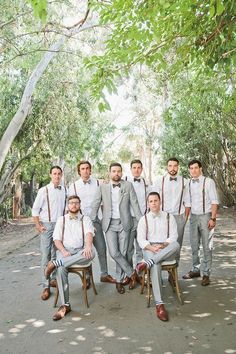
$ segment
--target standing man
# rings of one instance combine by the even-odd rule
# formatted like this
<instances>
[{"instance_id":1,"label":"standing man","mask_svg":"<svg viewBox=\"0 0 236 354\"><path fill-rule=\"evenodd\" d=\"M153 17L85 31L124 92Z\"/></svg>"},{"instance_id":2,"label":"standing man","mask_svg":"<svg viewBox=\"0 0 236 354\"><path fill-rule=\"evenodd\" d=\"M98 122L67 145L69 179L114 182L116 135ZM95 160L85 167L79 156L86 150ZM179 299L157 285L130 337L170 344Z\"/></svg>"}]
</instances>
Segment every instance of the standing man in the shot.
<instances>
[{"instance_id":1,"label":"standing man","mask_svg":"<svg viewBox=\"0 0 236 354\"><path fill-rule=\"evenodd\" d=\"M89 161L81 160L77 166L77 170L80 177L77 181L71 184L69 188L69 196L74 195L80 196L81 204L81 210L82 214L86 216L90 216L92 209L93 201L96 193L99 188L99 181L91 176L91 165ZM100 280L101 282L116 283L116 280L112 276L108 274L107 258L106 249L106 245L100 221L98 215L94 222L94 226L96 231L95 236L93 240L94 245L97 251L100 267L101 273ZM87 287L91 286L87 282Z\"/></svg>"},{"instance_id":2,"label":"standing man","mask_svg":"<svg viewBox=\"0 0 236 354\"><path fill-rule=\"evenodd\" d=\"M148 196L148 207L150 208L150 212L142 217L139 222L137 231L138 235L138 241L140 246L143 250L143 254L145 261L138 264L136 267L137 272L143 271L147 268L150 268L150 274L152 282L152 287L156 305L156 313L158 318L163 321L168 321L168 314L165 308L161 295L162 282L161 275L161 262L174 259L179 251L180 246L177 240L178 235L176 223L174 217L172 215L160 210L160 195L156 192L151 192Z\"/></svg>"},{"instance_id":3,"label":"standing man","mask_svg":"<svg viewBox=\"0 0 236 354\"><path fill-rule=\"evenodd\" d=\"M210 275L212 263L212 241L213 233L216 223L216 217L218 205L219 204L214 181L210 178L206 177L202 175L202 165L200 161L195 159L190 161L188 165L191 178L188 185L188 190L186 203L186 207L191 208L190 225L190 241L192 252L192 269L187 274L182 277L185 279L189 279L197 277L200 277L200 264L199 253L200 243L202 240L203 256L202 268L203 276L201 284L204 286L210 285Z\"/></svg>"},{"instance_id":4,"label":"standing man","mask_svg":"<svg viewBox=\"0 0 236 354\"><path fill-rule=\"evenodd\" d=\"M45 278L44 274L44 270L47 265L48 261L56 258L56 252L52 237L56 222L58 217L64 215L65 209L66 193L65 189L61 184L62 173L62 169L58 166L53 166L50 170L50 174L51 182L47 185L39 189L37 196L33 205L32 214L36 227L40 234L41 252L41 261L42 277L43 291L41 297L42 300L47 300L50 296L50 286L56 287L55 274L52 274L52 279L50 280Z\"/></svg>"},{"instance_id":5,"label":"standing man","mask_svg":"<svg viewBox=\"0 0 236 354\"><path fill-rule=\"evenodd\" d=\"M167 162L167 174L158 179L153 188L153 190L158 192L161 197L161 210L173 215L177 224L178 238L177 240L180 246L179 252L176 258L178 264L180 259L180 254L182 246L185 226L187 220L189 215L189 208L185 208L184 202L186 193L187 180L183 177L178 174L179 168L179 160L176 158L170 158Z\"/></svg>"},{"instance_id":6,"label":"standing man","mask_svg":"<svg viewBox=\"0 0 236 354\"><path fill-rule=\"evenodd\" d=\"M102 184L96 194L93 204L91 219L95 221L101 202L103 206L103 211L102 226L106 236L106 239L110 255L115 260L116 264L117 283L116 284L117 291L122 294L126 291L122 283L123 282L125 274L130 278L129 290L135 287L137 280L137 276L136 271L132 268L127 260L127 250L129 242L130 232L133 226L133 220L130 211L131 205L138 221L142 215L138 203L135 191L131 183L121 179L122 175L122 166L118 163L112 163L109 168L110 182Z\"/></svg>"},{"instance_id":7,"label":"standing man","mask_svg":"<svg viewBox=\"0 0 236 354\"><path fill-rule=\"evenodd\" d=\"M137 159L131 160L130 166L132 177L127 177L126 180L132 183L133 186L136 193L140 209L142 215L144 215L147 209L147 203L148 187L145 181L141 176L143 170L143 166L141 160ZM138 223L133 210L131 206L131 213L133 220L133 227L130 234L130 239L127 254L127 259L131 266L133 266L133 262L134 248L136 251L136 264L138 264L143 258L142 254L142 250L139 245L137 241L137 227ZM133 246L135 242L135 247Z\"/></svg>"},{"instance_id":8,"label":"standing man","mask_svg":"<svg viewBox=\"0 0 236 354\"><path fill-rule=\"evenodd\" d=\"M92 248L94 232L94 228L91 221L88 216L83 216L80 212L80 198L75 195L68 198L68 214L59 218L57 221L53 235L53 239L57 250L57 260L49 261L46 269L45 270L45 277L49 278L51 273L56 269L58 287L61 301L62 304L54 315L53 320L61 320L65 315L71 311L69 299L68 268L74 264L84 265L94 258L95 254Z\"/></svg>"}]
</instances>

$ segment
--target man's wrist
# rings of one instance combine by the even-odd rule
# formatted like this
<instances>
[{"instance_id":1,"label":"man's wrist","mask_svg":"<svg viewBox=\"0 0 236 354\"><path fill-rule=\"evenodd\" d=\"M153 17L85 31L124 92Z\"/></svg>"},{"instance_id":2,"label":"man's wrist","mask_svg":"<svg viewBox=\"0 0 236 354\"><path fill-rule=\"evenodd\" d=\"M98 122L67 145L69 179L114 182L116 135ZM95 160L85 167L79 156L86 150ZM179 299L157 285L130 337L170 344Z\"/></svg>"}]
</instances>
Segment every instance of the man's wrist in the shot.
<instances>
[{"instance_id":1,"label":"man's wrist","mask_svg":"<svg viewBox=\"0 0 236 354\"><path fill-rule=\"evenodd\" d=\"M216 218L212 217L209 219L212 220L214 222L216 222Z\"/></svg>"}]
</instances>

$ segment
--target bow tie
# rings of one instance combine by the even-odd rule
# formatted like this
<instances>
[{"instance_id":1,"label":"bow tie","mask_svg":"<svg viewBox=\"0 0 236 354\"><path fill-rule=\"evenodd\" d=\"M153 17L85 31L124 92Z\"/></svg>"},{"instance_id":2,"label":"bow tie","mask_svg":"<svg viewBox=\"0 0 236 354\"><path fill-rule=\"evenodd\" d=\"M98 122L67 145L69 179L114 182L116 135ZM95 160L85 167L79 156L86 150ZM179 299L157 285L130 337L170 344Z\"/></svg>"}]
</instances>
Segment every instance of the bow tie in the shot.
<instances>
[{"instance_id":1,"label":"bow tie","mask_svg":"<svg viewBox=\"0 0 236 354\"><path fill-rule=\"evenodd\" d=\"M59 184L58 186L54 186L54 189L58 189L61 190L61 186Z\"/></svg>"},{"instance_id":2,"label":"bow tie","mask_svg":"<svg viewBox=\"0 0 236 354\"><path fill-rule=\"evenodd\" d=\"M177 181L177 177L170 177L170 179L168 180L173 181Z\"/></svg>"},{"instance_id":3,"label":"bow tie","mask_svg":"<svg viewBox=\"0 0 236 354\"><path fill-rule=\"evenodd\" d=\"M139 182L140 184L141 179L137 178L134 178L134 182Z\"/></svg>"},{"instance_id":4,"label":"bow tie","mask_svg":"<svg viewBox=\"0 0 236 354\"><path fill-rule=\"evenodd\" d=\"M197 183L195 182L199 183L199 178L195 179L192 179L192 182L195 183Z\"/></svg>"},{"instance_id":5,"label":"bow tie","mask_svg":"<svg viewBox=\"0 0 236 354\"><path fill-rule=\"evenodd\" d=\"M72 220L78 220L78 216L69 215L69 219Z\"/></svg>"},{"instance_id":6,"label":"bow tie","mask_svg":"<svg viewBox=\"0 0 236 354\"><path fill-rule=\"evenodd\" d=\"M121 185L120 183L116 184L112 184L113 188L118 187L119 187L120 189Z\"/></svg>"},{"instance_id":7,"label":"bow tie","mask_svg":"<svg viewBox=\"0 0 236 354\"><path fill-rule=\"evenodd\" d=\"M155 219L157 216L158 218L158 214L152 214L153 219Z\"/></svg>"},{"instance_id":8,"label":"bow tie","mask_svg":"<svg viewBox=\"0 0 236 354\"><path fill-rule=\"evenodd\" d=\"M89 184L91 184L91 180L90 179L86 181L83 181L84 185Z\"/></svg>"}]
</instances>

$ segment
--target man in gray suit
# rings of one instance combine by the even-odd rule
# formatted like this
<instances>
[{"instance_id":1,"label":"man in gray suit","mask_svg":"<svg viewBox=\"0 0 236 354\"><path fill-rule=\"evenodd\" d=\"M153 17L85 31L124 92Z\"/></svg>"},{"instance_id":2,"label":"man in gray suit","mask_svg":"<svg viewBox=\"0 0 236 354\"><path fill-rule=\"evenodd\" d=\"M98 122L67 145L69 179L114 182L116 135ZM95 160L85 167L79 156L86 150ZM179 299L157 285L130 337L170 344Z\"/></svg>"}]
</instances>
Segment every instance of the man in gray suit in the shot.
<instances>
[{"instance_id":1,"label":"man in gray suit","mask_svg":"<svg viewBox=\"0 0 236 354\"><path fill-rule=\"evenodd\" d=\"M138 222L142 215L139 206L136 194L131 183L121 179L122 175L122 166L118 163L112 163L109 168L110 180L108 183L103 183L98 190L93 203L92 212L90 216L93 221L95 221L101 202L103 206L102 214L103 213L102 223L103 231L105 232L107 244L110 255L116 263L116 277L117 281L116 286L117 291L122 294L126 291L122 283L126 274L130 278L129 289L133 289L135 287L137 280L137 273L129 264L126 257L130 234L130 232L133 226L133 221L130 210L131 205Z\"/></svg>"}]
</instances>

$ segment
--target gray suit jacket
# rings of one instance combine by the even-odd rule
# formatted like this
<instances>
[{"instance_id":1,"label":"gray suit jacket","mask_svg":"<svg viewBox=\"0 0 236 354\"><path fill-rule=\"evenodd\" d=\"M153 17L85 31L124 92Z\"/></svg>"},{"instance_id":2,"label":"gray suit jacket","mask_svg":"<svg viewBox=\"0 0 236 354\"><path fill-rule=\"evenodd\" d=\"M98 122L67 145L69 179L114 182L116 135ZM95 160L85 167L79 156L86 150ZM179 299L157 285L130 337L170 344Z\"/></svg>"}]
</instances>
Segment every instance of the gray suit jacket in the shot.
<instances>
[{"instance_id":1,"label":"gray suit jacket","mask_svg":"<svg viewBox=\"0 0 236 354\"><path fill-rule=\"evenodd\" d=\"M132 183L125 181L121 180L120 195L120 203L119 205L120 217L123 228L125 231L129 231L133 226L133 222L130 210L131 205L138 222L142 215L139 206L136 194ZM100 206L102 203L102 212L103 216L102 219L102 223L103 231L106 232L110 225L112 209L111 192L112 187L110 182L101 184L96 194L93 202L92 211L90 216L93 221L95 221Z\"/></svg>"}]
</instances>

